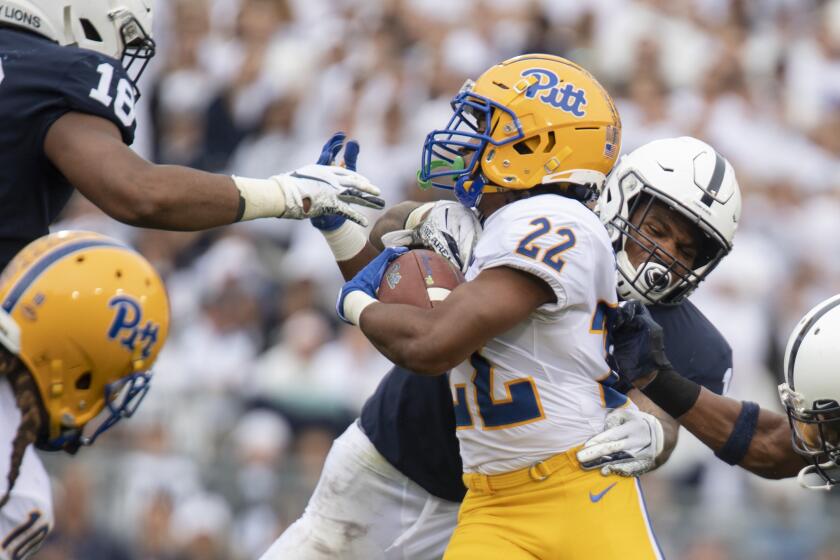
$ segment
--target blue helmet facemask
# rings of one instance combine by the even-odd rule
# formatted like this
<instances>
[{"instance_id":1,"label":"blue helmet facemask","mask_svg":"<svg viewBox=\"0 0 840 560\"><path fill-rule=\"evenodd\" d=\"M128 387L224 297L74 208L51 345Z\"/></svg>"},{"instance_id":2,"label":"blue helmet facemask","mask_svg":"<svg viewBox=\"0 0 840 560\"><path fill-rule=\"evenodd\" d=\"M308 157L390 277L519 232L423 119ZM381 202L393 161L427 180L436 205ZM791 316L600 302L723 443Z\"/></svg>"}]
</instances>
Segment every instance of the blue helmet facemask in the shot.
<instances>
[{"instance_id":1,"label":"blue helmet facemask","mask_svg":"<svg viewBox=\"0 0 840 560\"><path fill-rule=\"evenodd\" d=\"M457 199L468 208L476 207L486 182L479 172L480 164L479 159L488 145L499 146L524 139L521 123L511 110L486 97L473 93L474 82L468 80L451 103L454 112L445 129L435 129L428 134L424 143L420 170L418 174L418 182L422 188L433 187L454 190ZM517 131L501 143L491 139L493 110L502 111L508 115Z\"/></svg>"},{"instance_id":2,"label":"blue helmet facemask","mask_svg":"<svg viewBox=\"0 0 840 560\"><path fill-rule=\"evenodd\" d=\"M124 418L130 418L136 411L149 390L152 377L151 370L132 374L105 386L105 397L106 409L102 412L108 412L90 436L84 434L84 427L63 430L60 436L45 442L40 442L35 446L46 451L58 451L63 450L74 455L80 447L92 445L100 435L107 431Z\"/></svg>"}]
</instances>

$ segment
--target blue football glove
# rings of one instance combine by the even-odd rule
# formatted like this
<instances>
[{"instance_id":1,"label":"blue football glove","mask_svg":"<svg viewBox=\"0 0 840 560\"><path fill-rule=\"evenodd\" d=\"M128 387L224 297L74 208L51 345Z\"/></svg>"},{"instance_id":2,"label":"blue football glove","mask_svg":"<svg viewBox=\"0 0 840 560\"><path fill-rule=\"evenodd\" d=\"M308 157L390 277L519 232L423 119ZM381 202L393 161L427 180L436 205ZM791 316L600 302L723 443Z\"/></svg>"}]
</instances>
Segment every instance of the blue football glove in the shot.
<instances>
[{"instance_id":1,"label":"blue football glove","mask_svg":"<svg viewBox=\"0 0 840 560\"><path fill-rule=\"evenodd\" d=\"M387 247L356 274L354 278L345 283L339 294L336 306L337 313L344 322L354 324L346 318L345 301L350 292L360 291L375 299L376 294L386 270L391 262L408 251L408 247Z\"/></svg>"},{"instance_id":2,"label":"blue football glove","mask_svg":"<svg viewBox=\"0 0 840 560\"><path fill-rule=\"evenodd\" d=\"M325 144L323 147L317 163L321 165L336 165L336 158L344 146L344 167L351 171L356 171L356 168L360 147L357 141L354 140L348 141L345 147L344 143L347 135L343 132L336 132ZM314 227L323 231L332 231L339 228L346 220L345 216L329 215L310 219ZM362 198L369 201L372 198L377 198L361 193L357 193Z\"/></svg>"},{"instance_id":3,"label":"blue football glove","mask_svg":"<svg viewBox=\"0 0 840 560\"><path fill-rule=\"evenodd\" d=\"M622 303L612 316L609 330L613 344L612 361L621 376L631 383L656 371L673 368L665 355L663 329L653 318L644 304L633 299Z\"/></svg>"},{"instance_id":4,"label":"blue football glove","mask_svg":"<svg viewBox=\"0 0 840 560\"><path fill-rule=\"evenodd\" d=\"M324 145L321 153L316 163L320 165L335 165L335 159L342 148L346 138L346 134L340 131L333 134L333 135Z\"/></svg>"}]
</instances>

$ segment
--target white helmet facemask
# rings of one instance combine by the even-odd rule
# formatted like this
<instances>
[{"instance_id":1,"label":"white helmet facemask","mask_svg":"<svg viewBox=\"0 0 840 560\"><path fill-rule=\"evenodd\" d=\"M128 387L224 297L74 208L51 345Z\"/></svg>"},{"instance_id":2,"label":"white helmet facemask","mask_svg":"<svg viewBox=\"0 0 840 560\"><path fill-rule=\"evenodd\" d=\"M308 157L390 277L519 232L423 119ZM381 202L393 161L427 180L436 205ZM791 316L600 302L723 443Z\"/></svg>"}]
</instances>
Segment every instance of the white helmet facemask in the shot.
<instances>
[{"instance_id":1,"label":"white helmet facemask","mask_svg":"<svg viewBox=\"0 0 840 560\"><path fill-rule=\"evenodd\" d=\"M156 52L156 44L150 35L151 29L147 31L133 13L125 9L119 9L110 14L119 30L121 40L124 47L120 57L122 65L128 75L134 89L135 101L140 98L140 91L137 83Z\"/></svg>"},{"instance_id":2,"label":"white helmet facemask","mask_svg":"<svg viewBox=\"0 0 840 560\"><path fill-rule=\"evenodd\" d=\"M665 204L671 212L685 216L679 205L649 185L642 183L642 187L629 206L626 219L621 213L612 220L611 226L619 232L620 239L616 248L616 257L619 274L617 286L619 296L623 299L639 299L647 303L676 304L692 293L729 251L729 247L698 223L693 223L697 255L692 263L684 263L644 231L643 226L656 203ZM630 257L630 250L641 256L641 261L634 265ZM642 181L635 175L635 180Z\"/></svg>"},{"instance_id":3,"label":"white helmet facemask","mask_svg":"<svg viewBox=\"0 0 840 560\"><path fill-rule=\"evenodd\" d=\"M693 138L683 137L652 142L623 157L610 175L598 203L597 212L609 233L615 250L618 272L617 285L618 295L623 299L638 299L647 303L676 304L689 296L730 250L740 214L740 193L731 165L710 146ZM643 226L655 205L662 205L692 227L696 255L692 263L684 263L645 232ZM633 264L630 252L640 257L640 262Z\"/></svg>"}]
</instances>

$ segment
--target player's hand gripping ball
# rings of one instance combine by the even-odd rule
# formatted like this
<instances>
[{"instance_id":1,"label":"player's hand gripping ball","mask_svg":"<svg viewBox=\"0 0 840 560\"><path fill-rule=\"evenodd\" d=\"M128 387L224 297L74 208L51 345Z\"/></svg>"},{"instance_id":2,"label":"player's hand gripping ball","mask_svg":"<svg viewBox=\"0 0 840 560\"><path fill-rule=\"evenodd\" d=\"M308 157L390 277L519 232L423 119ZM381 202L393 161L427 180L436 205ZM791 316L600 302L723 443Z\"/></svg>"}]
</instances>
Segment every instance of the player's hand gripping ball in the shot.
<instances>
[{"instance_id":1,"label":"player's hand gripping ball","mask_svg":"<svg viewBox=\"0 0 840 560\"><path fill-rule=\"evenodd\" d=\"M402 255L390 263L383 276L376 296L382 303L402 303L424 308L430 308L447 297L451 291L465 280L460 270L447 259L431 250L416 249Z\"/></svg>"}]
</instances>

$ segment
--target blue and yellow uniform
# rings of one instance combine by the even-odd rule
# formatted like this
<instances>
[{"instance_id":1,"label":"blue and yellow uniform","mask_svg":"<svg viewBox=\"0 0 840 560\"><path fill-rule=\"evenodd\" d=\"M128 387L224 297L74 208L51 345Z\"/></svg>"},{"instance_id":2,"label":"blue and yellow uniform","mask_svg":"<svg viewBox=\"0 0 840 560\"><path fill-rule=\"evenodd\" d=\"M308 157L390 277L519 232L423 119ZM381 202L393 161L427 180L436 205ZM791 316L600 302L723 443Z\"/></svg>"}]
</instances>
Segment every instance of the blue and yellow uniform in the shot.
<instances>
[{"instance_id":1,"label":"blue and yellow uniform","mask_svg":"<svg viewBox=\"0 0 840 560\"><path fill-rule=\"evenodd\" d=\"M30 242L48 233L48 226L55 220L70 198L74 189L45 156L43 146L47 131L57 119L69 112L81 112L106 119L118 126L125 144L133 143L135 127L134 95L130 82L119 61L95 52L56 44L43 37L22 30L0 27L0 269L4 268L14 255Z\"/></svg>"}]
</instances>

